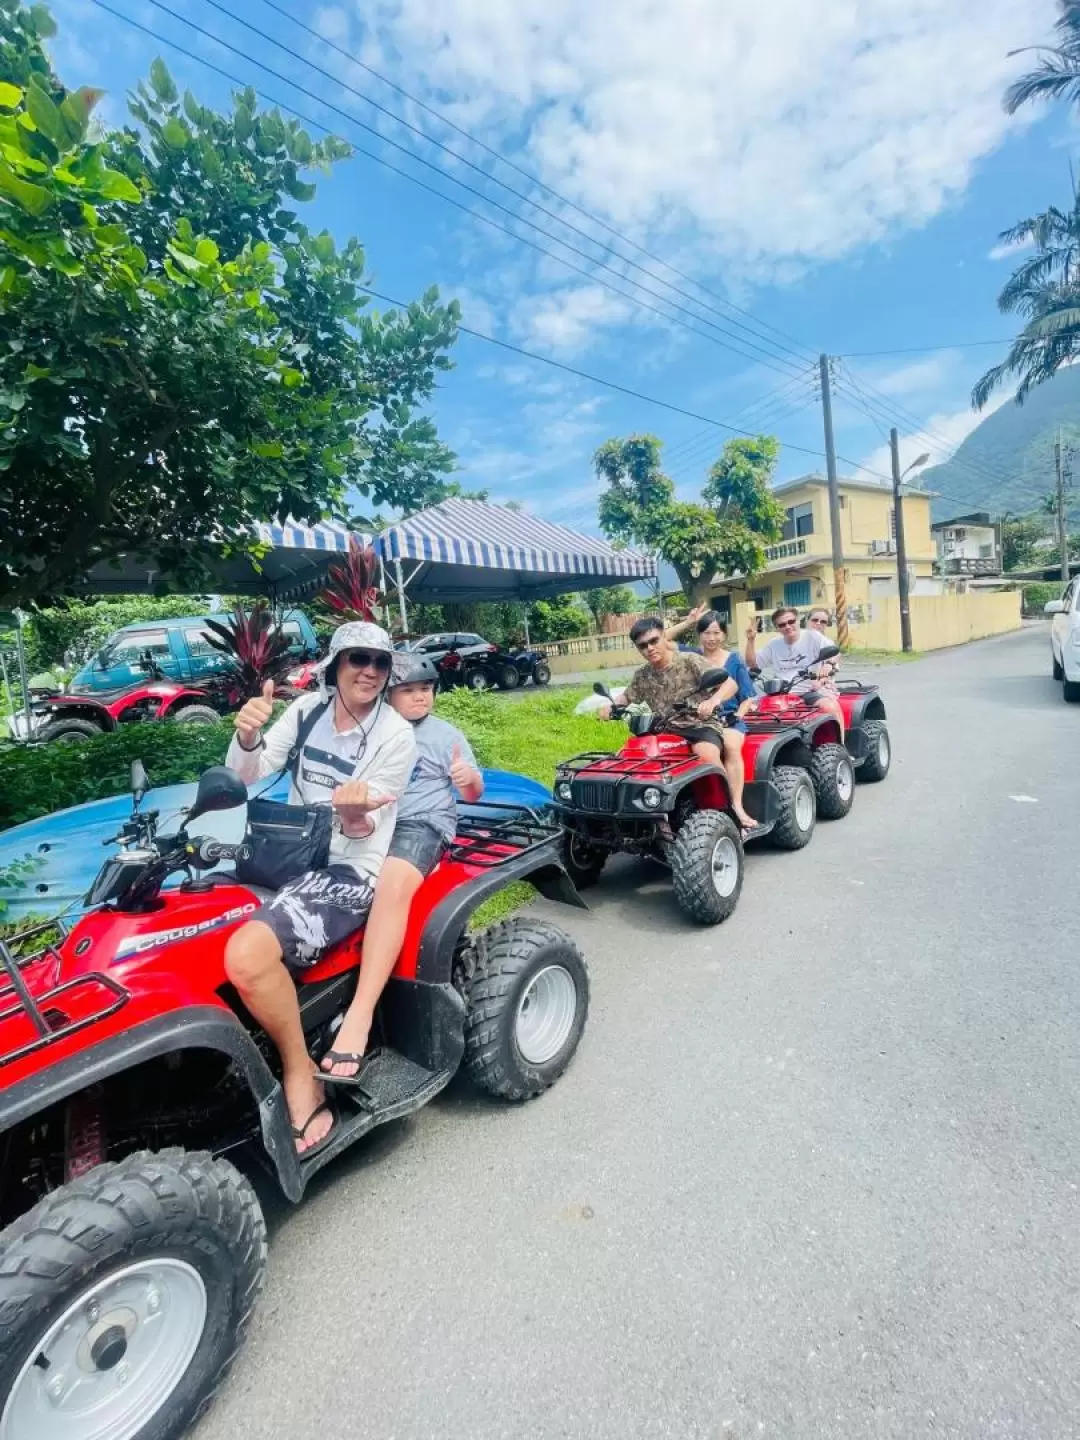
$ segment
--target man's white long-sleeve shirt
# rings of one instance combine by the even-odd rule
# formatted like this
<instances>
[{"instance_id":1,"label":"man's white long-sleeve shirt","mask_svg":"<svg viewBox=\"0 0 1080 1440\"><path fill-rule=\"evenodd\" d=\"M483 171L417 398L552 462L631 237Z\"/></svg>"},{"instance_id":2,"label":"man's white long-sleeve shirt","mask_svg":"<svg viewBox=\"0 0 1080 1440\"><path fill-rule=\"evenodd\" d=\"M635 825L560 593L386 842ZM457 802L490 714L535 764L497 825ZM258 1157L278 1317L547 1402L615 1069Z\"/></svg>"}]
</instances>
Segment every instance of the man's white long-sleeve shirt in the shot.
<instances>
[{"instance_id":1,"label":"man's white long-sleeve shirt","mask_svg":"<svg viewBox=\"0 0 1080 1440\"><path fill-rule=\"evenodd\" d=\"M396 822L397 801L405 788L417 757L413 728L383 698L362 722L339 732L334 725L334 695L304 742L290 790L290 802L307 805L329 804L334 789L352 779L364 780L375 795L393 797L391 803L369 813L372 831L363 837L349 837L335 824L330 847L330 862L347 864L373 882L385 858ZM225 761L248 785L281 770L295 744L301 719L324 702L317 693L295 700L264 736L264 745L251 752L242 749L238 734L233 737Z\"/></svg>"}]
</instances>

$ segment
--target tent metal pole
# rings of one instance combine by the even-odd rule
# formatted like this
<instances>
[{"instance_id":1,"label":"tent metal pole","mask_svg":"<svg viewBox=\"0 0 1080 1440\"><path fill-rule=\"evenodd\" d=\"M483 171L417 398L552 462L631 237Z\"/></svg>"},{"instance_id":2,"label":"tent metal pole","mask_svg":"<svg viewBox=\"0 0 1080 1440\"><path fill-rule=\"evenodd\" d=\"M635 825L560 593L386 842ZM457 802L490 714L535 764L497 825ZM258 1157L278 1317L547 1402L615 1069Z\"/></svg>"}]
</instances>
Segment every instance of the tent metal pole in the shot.
<instances>
[{"instance_id":1,"label":"tent metal pole","mask_svg":"<svg viewBox=\"0 0 1080 1440\"><path fill-rule=\"evenodd\" d=\"M14 612L16 623L16 633L17 655L21 687L23 694L23 707L26 723L26 739L30 740L32 736L32 727L30 697L23 633L24 617L21 611L17 609Z\"/></svg>"},{"instance_id":2,"label":"tent metal pole","mask_svg":"<svg viewBox=\"0 0 1080 1440\"><path fill-rule=\"evenodd\" d=\"M395 557L394 562L395 573L398 596L399 612L403 636L408 634L408 625L404 583L402 573L400 558Z\"/></svg>"}]
</instances>

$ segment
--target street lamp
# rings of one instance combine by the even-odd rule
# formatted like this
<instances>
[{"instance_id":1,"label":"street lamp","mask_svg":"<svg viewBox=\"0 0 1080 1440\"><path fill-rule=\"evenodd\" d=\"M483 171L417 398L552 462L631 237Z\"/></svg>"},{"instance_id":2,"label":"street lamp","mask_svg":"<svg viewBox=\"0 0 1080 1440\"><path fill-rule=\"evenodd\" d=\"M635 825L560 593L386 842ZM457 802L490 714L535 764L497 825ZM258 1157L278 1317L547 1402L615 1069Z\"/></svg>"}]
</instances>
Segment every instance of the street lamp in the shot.
<instances>
[{"instance_id":1,"label":"street lamp","mask_svg":"<svg viewBox=\"0 0 1080 1440\"><path fill-rule=\"evenodd\" d=\"M890 434L898 588L902 650L910 653L912 646L910 604L901 485L904 478L908 473L925 465L930 459L929 452L922 454L901 473L899 461L899 438L897 429L892 427Z\"/></svg>"}]
</instances>

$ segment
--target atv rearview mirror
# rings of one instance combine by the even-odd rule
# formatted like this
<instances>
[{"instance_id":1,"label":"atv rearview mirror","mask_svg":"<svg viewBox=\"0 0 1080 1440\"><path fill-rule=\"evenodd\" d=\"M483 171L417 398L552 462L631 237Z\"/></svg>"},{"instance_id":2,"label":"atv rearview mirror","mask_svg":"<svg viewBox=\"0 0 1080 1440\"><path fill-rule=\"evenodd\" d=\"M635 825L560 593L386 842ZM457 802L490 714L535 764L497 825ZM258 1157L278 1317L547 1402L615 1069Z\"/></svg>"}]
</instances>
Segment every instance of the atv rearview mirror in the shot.
<instances>
[{"instance_id":1,"label":"atv rearview mirror","mask_svg":"<svg viewBox=\"0 0 1080 1440\"><path fill-rule=\"evenodd\" d=\"M822 661L831 659L841 654L840 647L833 645L827 645L820 650L818 654L816 663Z\"/></svg>"},{"instance_id":2,"label":"atv rearview mirror","mask_svg":"<svg viewBox=\"0 0 1080 1440\"><path fill-rule=\"evenodd\" d=\"M140 803L149 787L148 777L141 759L134 759L131 764L131 788L135 805Z\"/></svg>"},{"instance_id":3,"label":"atv rearview mirror","mask_svg":"<svg viewBox=\"0 0 1080 1440\"><path fill-rule=\"evenodd\" d=\"M248 798L246 786L237 774L227 766L215 766L204 772L199 781L195 800L187 815L187 823L205 813L232 808L245 804Z\"/></svg>"},{"instance_id":4,"label":"atv rearview mirror","mask_svg":"<svg viewBox=\"0 0 1080 1440\"><path fill-rule=\"evenodd\" d=\"M595 681L592 688L594 693L608 699L612 699L611 693L606 685L600 681Z\"/></svg>"}]
</instances>

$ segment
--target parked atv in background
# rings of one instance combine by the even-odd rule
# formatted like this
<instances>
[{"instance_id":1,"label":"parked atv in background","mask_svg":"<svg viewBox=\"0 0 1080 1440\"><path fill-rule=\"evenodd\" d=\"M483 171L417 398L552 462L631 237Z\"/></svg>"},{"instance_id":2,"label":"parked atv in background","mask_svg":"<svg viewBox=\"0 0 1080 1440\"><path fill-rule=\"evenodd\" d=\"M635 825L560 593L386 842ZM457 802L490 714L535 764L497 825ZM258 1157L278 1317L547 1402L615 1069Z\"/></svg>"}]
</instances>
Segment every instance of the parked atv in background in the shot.
<instances>
[{"instance_id":1,"label":"parked atv in background","mask_svg":"<svg viewBox=\"0 0 1080 1440\"><path fill-rule=\"evenodd\" d=\"M850 757L856 779L867 782L879 782L887 776L891 763L891 741L886 720L886 711L878 687L856 680L836 679L837 697L844 719L843 745ZM756 711L748 719L771 716L784 723L811 729L816 747L826 744L839 746L840 741L835 720L814 708L812 690L793 694L793 686L815 679L811 668L788 680L770 676L760 680L762 692L757 701ZM821 784L827 777L828 763L822 758L815 773L815 784L819 794L819 806L828 786ZM833 799L825 801L828 819L847 813L845 809L836 809L839 800L835 784L832 788ZM829 659L841 653L836 646L823 648L820 658ZM830 759L840 759L830 750Z\"/></svg>"},{"instance_id":2,"label":"parked atv in background","mask_svg":"<svg viewBox=\"0 0 1080 1440\"><path fill-rule=\"evenodd\" d=\"M590 980L577 945L550 922L520 914L481 934L466 931L476 905L510 882L525 879L549 897L581 905L562 865L560 829L520 805L462 816L456 840L414 898L402 953L376 1013L373 1058L360 1089L337 1088L339 1111L331 1142L309 1157L295 1153L276 1051L227 985L223 955L229 935L255 912L264 895L219 869L239 848L193 832L197 817L244 804L248 792L234 773L220 766L202 776L195 803L174 834L160 834L157 812L142 810L147 778L137 763L131 776L135 804L89 894L92 909L72 927L50 925L24 935L19 951L0 941L0 1126L5 1144L0 1193L0 1435L11 1440L175 1440L207 1405L242 1340L263 1280L268 1240L258 1199L243 1169L257 1163L295 1203L318 1171L374 1127L417 1110L447 1085L462 1063L479 1087L502 1101L522 1101L542 1094L569 1066L586 1024ZM358 933L297 978L304 1031L316 1063L328 1048L355 989L363 940Z\"/></svg>"},{"instance_id":3,"label":"parked atv in background","mask_svg":"<svg viewBox=\"0 0 1080 1440\"><path fill-rule=\"evenodd\" d=\"M224 677L197 685L166 679L148 651L141 661L147 680L115 692L99 691L94 695L80 693L31 691L29 731L25 712L21 711L9 718L9 730L14 738L46 742L80 743L115 730L121 725L145 721L171 720L187 724L215 723L243 700Z\"/></svg>"},{"instance_id":4,"label":"parked atv in background","mask_svg":"<svg viewBox=\"0 0 1080 1440\"><path fill-rule=\"evenodd\" d=\"M729 679L725 670L705 672L698 693L669 715L642 714L612 701L611 719L628 719L631 733L619 753L588 752L557 766L554 788L554 809L565 831L565 857L571 877L579 887L596 882L609 855L620 851L655 858L670 866L675 897L682 911L699 924L715 924L727 918L736 907L743 881L743 838L734 816L725 772L697 758L688 740L668 727L677 714L694 711L698 702ZM760 824L750 839L767 838L779 849L798 849L809 843L816 821L816 797L807 767L809 755L799 730L773 723L767 733L747 735L743 750L746 778L744 805ZM594 693L611 699L610 692L598 681Z\"/></svg>"},{"instance_id":5,"label":"parked atv in background","mask_svg":"<svg viewBox=\"0 0 1080 1440\"><path fill-rule=\"evenodd\" d=\"M548 685L551 679L551 671L547 657L538 650L523 648L512 651L510 657L518 673L520 684L531 679L537 687Z\"/></svg>"}]
</instances>

